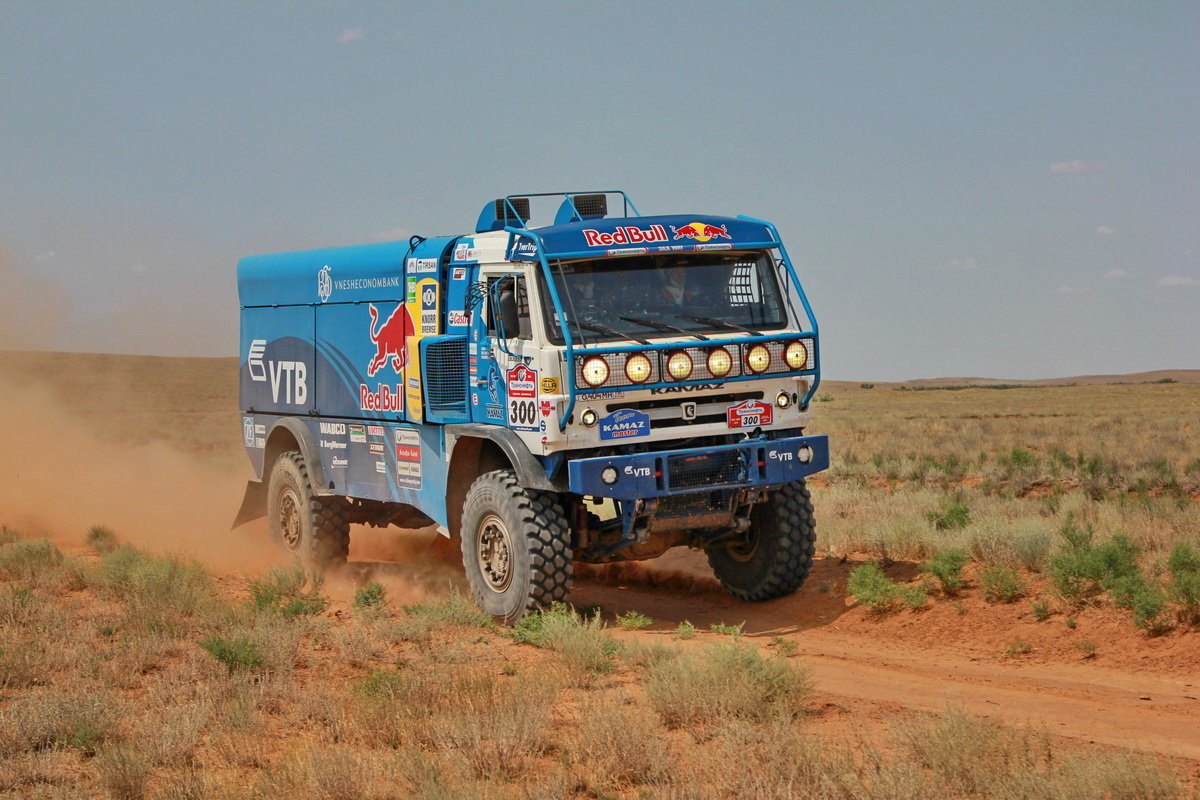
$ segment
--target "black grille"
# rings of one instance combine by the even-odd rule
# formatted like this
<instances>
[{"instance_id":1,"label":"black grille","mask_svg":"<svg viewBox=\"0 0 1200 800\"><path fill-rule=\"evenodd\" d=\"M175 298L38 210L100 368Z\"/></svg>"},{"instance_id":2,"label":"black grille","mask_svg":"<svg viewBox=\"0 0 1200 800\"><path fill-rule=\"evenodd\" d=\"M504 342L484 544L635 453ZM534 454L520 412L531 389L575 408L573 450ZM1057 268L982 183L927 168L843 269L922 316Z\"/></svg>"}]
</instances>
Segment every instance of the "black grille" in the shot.
<instances>
[{"instance_id":1,"label":"black grille","mask_svg":"<svg viewBox=\"0 0 1200 800\"><path fill-rule=\"evenodd\" d=\"M466 337L458 337L429 343L425 350L425 361L422 372L427 402L431 412L438 414L466 413L467 391Z\"/></svg>"},{"instance_id":2,"label":"black grille","mask_svg":"<svg viewBox=\"0 0 1200 800\"><path fill-rule=\"evenodd\" d=\"M742 449L734 449L705 454L694 454L670 456L668 460L668 476L670 488L675 490L745 483L747 476Z\"/></svg>"}]
</instances>

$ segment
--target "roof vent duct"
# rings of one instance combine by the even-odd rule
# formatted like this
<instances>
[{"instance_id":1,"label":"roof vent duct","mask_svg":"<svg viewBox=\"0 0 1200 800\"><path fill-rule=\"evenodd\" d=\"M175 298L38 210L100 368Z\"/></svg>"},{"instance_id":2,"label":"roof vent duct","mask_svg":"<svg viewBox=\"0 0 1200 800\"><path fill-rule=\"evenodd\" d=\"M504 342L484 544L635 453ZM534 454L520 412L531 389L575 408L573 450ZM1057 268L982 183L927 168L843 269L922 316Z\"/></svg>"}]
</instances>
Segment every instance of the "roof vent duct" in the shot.
<instances>
[{"instance_id":1,"label":"roof vent duct","mask_svg":"<svg viewBox=\"0 0 1200 800\"><path fill-rule=\"evenodd\" d=\"M502 230L506 227L524 227L530 215L530 202L528 198L516 197L496 199L483 207L476 227L476 233Z\"/></svg>"}]
</instances>

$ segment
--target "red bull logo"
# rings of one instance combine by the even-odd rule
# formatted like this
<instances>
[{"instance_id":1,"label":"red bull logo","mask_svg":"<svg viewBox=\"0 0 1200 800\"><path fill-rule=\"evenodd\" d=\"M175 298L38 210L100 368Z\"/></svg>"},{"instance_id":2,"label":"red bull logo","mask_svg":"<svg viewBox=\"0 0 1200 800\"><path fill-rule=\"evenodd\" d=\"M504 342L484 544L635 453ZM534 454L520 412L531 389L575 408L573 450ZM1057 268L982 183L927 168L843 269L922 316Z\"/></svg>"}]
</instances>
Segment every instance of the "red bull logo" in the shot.
<instances>
[{"instance_id":1,"label":"red bull logo","mask_svg":"<svg viewBox=\"0 0 1200 800\"><path fill-rule=\"evenodd\" d=\"M604 232L591 229L583 230L588 247L604 246L651 243L668 241L666 231L663 225L656 224L647 229L643 229L631 226L618 227L614 232Z\"/></svg>"},{"instance_id":2,"label":"red bull logo","mask_svg":"<svg viewBox=\"0 0 1200 800\"><path fill-rule=\"evenodd\" d=\"M379 313L374 304L369 304L369 311L371 319L370 330L370 337L376 348L375 354L369 363L367 371L368 376L375 376L390 360L392 369L399 374L407 364L408 358L407 341L414 333L414 325L405 304L399 304L385 322L376 329Z\"/></svg>"},{"instance_id":3,"label":"red bull logo","mask_svg":"<svg viewBox=\"0 0 1200 800\"><path fill-rule=\"evenodd\" d=\"M725 226L719 226L696 222L678 228L671 226L674 240L689 238L704 243L716 238L732 239Z\"/></svg>"}]
</instances>

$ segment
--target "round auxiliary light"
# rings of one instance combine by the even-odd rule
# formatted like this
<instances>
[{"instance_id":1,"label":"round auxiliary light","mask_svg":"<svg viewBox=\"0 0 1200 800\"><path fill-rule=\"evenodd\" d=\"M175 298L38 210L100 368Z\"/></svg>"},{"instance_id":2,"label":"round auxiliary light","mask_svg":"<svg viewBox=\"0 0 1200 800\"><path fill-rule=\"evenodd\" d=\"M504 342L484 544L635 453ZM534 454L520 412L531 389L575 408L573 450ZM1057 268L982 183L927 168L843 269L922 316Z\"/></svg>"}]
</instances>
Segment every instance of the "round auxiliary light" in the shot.
<instances>
[{"instance_id":1,"label":"round auxiliary light","mask_svg":"<svg viewBox=\"0 0 1200 800\"><path fill-rule=\"evenodd\" d=\"M769 368L771 361L771 355L769 350L764 344L756 344L749 349L746 356L746 363L748 368L752 373L757 374L763 373Z\"/></svg>"},{"instance_id":2,"label":"round auxiliary light","mask_svg":"<svg viewBox=\"0 0 1200 800\"><path fill-rule=\"evenodd\" d=\"M673 379L681 381L686 379L692 375L694 365L691 357L686 351L676 351L668 357L667 367L668 373Z\"/></svg>"},{"instance_id":3,"label":"round auxiliary light","mask_svg":"<svg viewBox=\"0 0 1200 800\"><path fill-rule=\"evenodd\" d=\"M597 387L603 384L608 380L609 374L609 366L606 360L597 356L593 356L585 361L582 368L582 376L585 383L592 387Z\"/></svg>"},{"instance_id":4,"label":"round auxiliary light","mask_svg":"<svg viewBox=\"0 0 1200 800\"><path fill-rule=\"evenodd\" d=\"M618 472L613 466L607 466L602 471L601 478L604 483L610 485L615 483L618 478Z\"/></svg>"},{"instance_id":5,"label":"round auxiliary light","mask_svg":"<svg viewBox=\"0 0 1200 800\"><path fill-rule=\"evenodd\" d=\"M799 449L797 454L798 460L802 463L809 463L813 460L814 453L811 448L806 446Z\"/></svg>"},{"instance_id":6,"label":"round auxiliary light","mask_svg":"<svg viewBox=\"0 0 1200 800\"><path fill-rule=\"evenodd\" d=\"M784 353L784 357L785 361L790 368L796 370L804 369L807 364L809 355L806 345L800 341L793 341L786 346Z\"/></svg>"},{"instance_id":7,"label":"round auxiliary light","mask_svg":"<svg viewBox=\"0 0 1200 800\"><path fill-rule=\"evenodd\" d=\"M775 403L781 409L787 409L792 403L792 399L789 393L785 391L781 391L777 396Z\"/></svg>"},{"instance_id":8,"label":"round auxiliary light","mask_svg":"<svg viewBox=\"0 0 1200 800\"><path fill-rule=\"evenodd\" d=\"M643 383L649 379L652 371L652 367L650 359L646 355L639 353L635 353L626 360L625 367L625 373L628 379L634 383Z\"/></svg>"},{"instance_id":9,"label":"round auxiliary light","mask_svg":"<svg viewBox=\"0 0 1200 800\"><path fill-rule=\"evenodd\" d=\"M733 361L728 349L722 347L718 347L710 351L707 358L707 366L708 370L712 376L720 378L727 376L732 371Z\"/></svg>"},{"instance_id":10,"label":"round auxiliary light","mask_svg":"<svg viewBox=\"0 0 1200 800\"><path fill-rule=\"evenodd\" d=\"M597 412L590 408L583 410L581 417L581 421L584 426L588 427L592 427L596 425L598 421L598 416Z\"/></svg>"}]
</instances>

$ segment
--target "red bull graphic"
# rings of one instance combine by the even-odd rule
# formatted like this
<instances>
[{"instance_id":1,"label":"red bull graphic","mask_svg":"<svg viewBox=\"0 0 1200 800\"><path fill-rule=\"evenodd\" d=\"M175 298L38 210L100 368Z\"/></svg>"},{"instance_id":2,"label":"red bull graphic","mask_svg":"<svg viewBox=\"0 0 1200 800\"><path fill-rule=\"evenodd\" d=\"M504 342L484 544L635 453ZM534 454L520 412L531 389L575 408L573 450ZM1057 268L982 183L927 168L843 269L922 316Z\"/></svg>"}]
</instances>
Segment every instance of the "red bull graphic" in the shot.
<instances>
[{"instance_id":1,"label":"red bull graphic","mask_svg":"<svg viewBox=\"0 0 1200 800\"><path fill-rule=\"evenodd\" d=\"M678 228L671 226L674 240L687 238L704 243L716 238L732 239L725 226L720 226L696 222Z\"/></svg>"},{"instance_id":2,"label":"red bull graphic","mask_svg":"<svg viewBox=\"0 0 1200 800\"><path fill-rule=\"evenodd\" d=\"M385 322L376 330L375 326L380 314L372 303L368 305L371 319L370 337L376 348L376 353L369 363L367 370L368 376L373 377L390 361L393 371L400 373L408 362L408 351L407 344L409 337L414 334L414 326L408 310L404 304L399 304Z\"/></svg>"},{"instance_id":3,"label":"red bull graphic","mask_svg":"<svg viewBox=\"0 0 1200 800\"><path fill-rule=\"evenodd\" d=\"M647 229L643 229L631 226L618 227L614 232L603 232L591 229L584 229L583 232L588 246L610 246L616 244L633 244L667 242L668 238L665 227L660 224L656 224Z\"/></svg>"}]
</instances>

